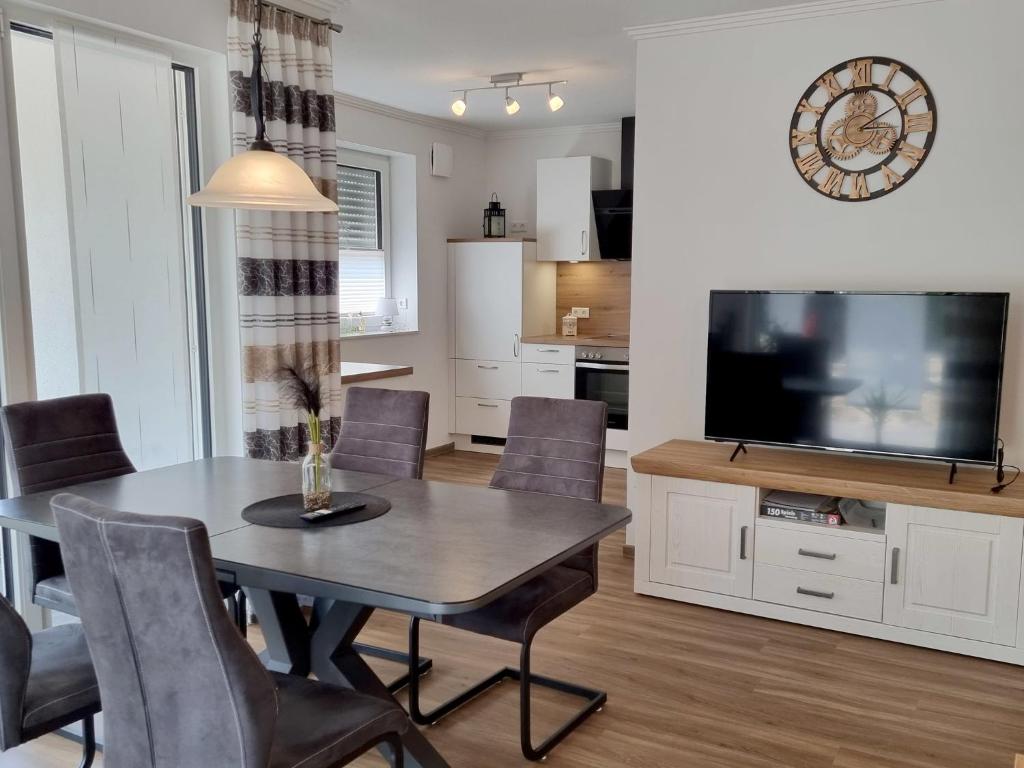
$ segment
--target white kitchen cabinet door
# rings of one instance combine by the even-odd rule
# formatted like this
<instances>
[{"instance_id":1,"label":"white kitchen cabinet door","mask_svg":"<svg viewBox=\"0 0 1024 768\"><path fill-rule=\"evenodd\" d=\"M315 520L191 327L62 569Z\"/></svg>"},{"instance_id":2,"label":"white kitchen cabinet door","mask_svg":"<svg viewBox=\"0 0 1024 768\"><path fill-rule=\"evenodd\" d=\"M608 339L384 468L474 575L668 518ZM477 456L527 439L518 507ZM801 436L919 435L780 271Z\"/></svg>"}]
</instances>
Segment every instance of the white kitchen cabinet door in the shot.
<instances>
[{"instance_id":1,"label":"white kitchen cabinet door","mask_svg":"<svg viewBox=\"0 0 1024 768\"><path fill-rule=\"evenodd\" d=\"M891 504L887 508L886 527L888 549L886 566L888 578L885 587L883 621L887 624L1002 645L1015 645L1020 584L1024 520L999 516Z\"/></svg>"},{"instance_id":2,"label":"white kitchen cabinet door","mask_svg":"<svg viewBox=\"0 0 1024 768\"><path fill-rule=\"evenodd\" d=\"M537 161L537 257L539 261L577 261L596 260L600 258L591 192L596 189L609 189L611 179L611 166L609 161L588 156L542 159Z\"/></svg>"},{"instance_id":3,"label":"white kitchen cabinet door","mask_svg":"<svg viewBox=\"0 0 1024 768\"><path fill-rule=\"evenodd\" d=\"M515 361L519 359L523 306L523 244L518 242L454 243L449 246L449 266L454 306L454 358L499 361Z\"/></svg>"},{"instance_id":4,"label":"white kitchen cabinet door","mask_svg":"<svg viewBox=\"0 0 1024 768\"><path fill-rule=\"evenodd\" d=\"M746 598L752 597L754 553L754 527L756 512L756 488L673 478L653 477L651 530L650 577L653 582Z\"/></svg>"},{"instance_id":5,"label":"white kitchen cabinet door","mask_svg":"<svg viewBox=\"0 0 1024 768\"><path fill-rule=\"evenodd\" d=\"M522 363L522 391L525 396L565 399L573 399L575 395L575 367L571 365L557 365L542 363Z\"/></svg>"}]
</instances>

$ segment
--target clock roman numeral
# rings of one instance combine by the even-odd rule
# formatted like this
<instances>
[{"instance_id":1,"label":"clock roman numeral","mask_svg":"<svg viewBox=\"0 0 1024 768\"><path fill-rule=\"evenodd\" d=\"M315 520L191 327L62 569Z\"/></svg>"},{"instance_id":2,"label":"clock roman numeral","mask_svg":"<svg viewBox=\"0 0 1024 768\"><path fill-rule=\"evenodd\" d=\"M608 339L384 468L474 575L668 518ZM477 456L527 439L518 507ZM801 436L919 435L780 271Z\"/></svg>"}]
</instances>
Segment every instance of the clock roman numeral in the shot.
<instances>
[{"instance_id":1,"label":"clock roman numeral","mask_svg":"<svg viewBox=\"0 0 1024 768\"><path fill-rule=\"evenodd\" d=\"M883 82L881 87L886 90L890 89L892 81L901 68L899 64L892 63L885 79Z\"/></svg>"},{"instance_id":2,"label":"clock roman numeral","mask_svg":"<svg viewBox=\"0 0 1024 768\"><path fill-rule=\"evenodd\" d=\"M862 199L870 196L865 175L862 173L854 173L850 175L851 181L851 189L848 197L852 200Z\"/></svg>"},{"instance_id":3,"label":"clock roman numeral","mask_svg":"<svg viewBox=\"0 0 1024 768\"><path fill-rule=\"evenodd\" d=\"M824 180L818 185L818 189L824 193L836 197L840 196L845 179L845 174L839 169L834 167L830 167Z\"/></svg>"},{"instance_id":4,"label":"clock roman numeral","mask_svg":"<svg viewBox=\"0 0 1024 768\"><path fill-rule=\"evenodd\" d=\"M891 190L903 181L904 177L890 168L890 167L884 164L881 168L884 186L887 191Z\"/></svg>"},{"instance_id":5,"label":"clock roman numeral","mask_svg":"<svg viewBox=\"0 0 1024 768\"><path fill-rule=\"evenodd\" d=\"M791 133L791 148L809 144L815 144L816 140L816 131L801 131L794 128Z\"/></svg>"},{"instance_id":6,"label":"clock roman numeral","mask_svg":"<svg viewBox=\"0 0 1024 768\"><path fill-rule=\"evenodd\" d=\"M842 94L845 89L841 86L833 72L828 72L817 81L817 85L827 90L830 99Z\"/></svg>"},{"instance_id":7,"label":"clock roman numeral","mask_svg":"<svg viewBox=\"0 0 1024 768\"><path fill-rule=\"evenodd\" d=\"M815 106L810 104L806 99L802 99L798 107L798 111L801 113L806 113L813 114L817 120L824 112L824 106Z\"/></svg>"},{"instance_id":8,"label":"clock roman numeral","mask_svg":"<svg viewBox=\"0 0 1024 768\"><path fill-rule=\"evenodd\" d=\"M925 156L926 150L903 141L900 145L898 152L898 156L902 158L912 167L916 167Z\"/></svg>"},{"instance_id":9,"label":"clock roman numeral","mask_svg":"<svg viewBox=\"0 0 1024 768\"><path fill-rule=\"evenodd\" d=\"M908 114L905 117L905 129L906 133L923 132L929 132L933 130L934 126L934 116L932 111L922 113Z\"/></svg>"},{"instance_id":10,"label":"clock roman numeral","mask_svg":"<svg viewBox=\"0 0 1024 768\"><path fill-rule=\"evenodd\" d=\"M921 82L917 81L910 89L903 93L896 96L895 99L902 109L906 109L909 104L919 98L927 95L927 90Z\"/></svg>"},{"instance_id":11,"label":"clock roman numeral","mask_svg":"<svg viewBox=\"0 0 1024 768\"><path fill-rule=\"evenodd\" d=\"M796 160L796 164L801 172L807 179L811 179L824 165L824 160L819 149L815 148L812 152Z\"/></svg>"},{"instance_id":12,"label":"clock roman numeral","mask_svg":"<svg viewBox=\"0 0 1024 768\"><path fill-rule=\"evenodd\" d=\"M848 65L852 75L852 87L866 87L872 85L872 79L873 59L861 59L850 62Z\"/></svg>"}]
</instances>

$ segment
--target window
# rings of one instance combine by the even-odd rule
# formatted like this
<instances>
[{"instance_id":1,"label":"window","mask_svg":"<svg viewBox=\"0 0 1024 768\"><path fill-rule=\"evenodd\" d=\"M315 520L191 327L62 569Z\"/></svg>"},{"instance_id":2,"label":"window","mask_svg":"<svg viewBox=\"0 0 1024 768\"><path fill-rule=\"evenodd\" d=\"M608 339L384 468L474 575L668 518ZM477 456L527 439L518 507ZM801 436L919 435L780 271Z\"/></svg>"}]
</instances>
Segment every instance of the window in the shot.
<instances>
[{"instance_id":1,"label":"window","mask_svg":"<svg viewBox=\"0 0 1024 768\"><path fill-rule=\"evenodd\" d=\"M360 313L374 314L377 300L389 296L390 278L390 232L389 209L390 162L389 157L342 150L337 171L339 215L338 223L340 260L339 279L339 309L342 314Z\"/></svg>"}]
</instances>

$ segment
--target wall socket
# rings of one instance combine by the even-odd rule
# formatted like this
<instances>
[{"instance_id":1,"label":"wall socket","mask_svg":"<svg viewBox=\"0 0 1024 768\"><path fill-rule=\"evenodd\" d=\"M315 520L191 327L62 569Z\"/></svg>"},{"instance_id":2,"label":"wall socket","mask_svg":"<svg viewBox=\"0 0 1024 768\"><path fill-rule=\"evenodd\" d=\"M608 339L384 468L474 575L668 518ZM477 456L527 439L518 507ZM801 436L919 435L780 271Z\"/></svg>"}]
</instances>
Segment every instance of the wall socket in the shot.
<instances>
[{"instance_id":1,"label":"wall socket","mask_svg":"<svg viewBox=\"0 0 1024 768\"><path fill-rule=\"evenodd\" d=\"M572 307L571 314L577 318L582 319L590 319L590 307Z\"/></svg>"},{"instance_id":2,"label":"wall socket","mask_svg":"<svg viewBox=\"0 0 1024 768\"><path fill-rule=\"evenodd\" d=\"M527 224L524 222L514 222L511 221L509 233L512 234L520 234L525 235L527 232Z\"/></svg>"},{"instance_id":3,"label":"wall socket","mask_svg":"<svg viewBox=\"0 0 1024 768\"><path fill-rule=\"evenodd\" d=\"M401 310L408 310L409 306L409 302L407 298L402 298L398 300L398 305Z\"/></svg>"}]
</instances>

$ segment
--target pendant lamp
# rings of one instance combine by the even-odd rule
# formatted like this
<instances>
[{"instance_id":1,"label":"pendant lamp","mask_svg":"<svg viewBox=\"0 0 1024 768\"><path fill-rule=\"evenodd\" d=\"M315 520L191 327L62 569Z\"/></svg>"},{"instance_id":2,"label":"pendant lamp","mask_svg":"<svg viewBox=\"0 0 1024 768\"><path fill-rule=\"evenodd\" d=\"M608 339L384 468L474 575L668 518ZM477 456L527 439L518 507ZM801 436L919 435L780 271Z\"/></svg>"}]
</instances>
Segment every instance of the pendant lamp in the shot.
<instances>
[{"instance_id":1,"label":"pendant lamp","mask_svg":"<svg viewBox=\"0 0 1024 768\"><path fill-rule=\"evenodd\" d=\"M263 95L261 17L262 7L259 0L254 1L254 31L252 47L251 105L256 124L256 136L248 150L229 159L216 170L204 189L189 196L186 201L189 205L205 207L310 212L334 212L338 210L337 203L321 194L303 168L288 158L275 152L271 143L267 141L263 105Z\"/></svg>"}]
</instances>

